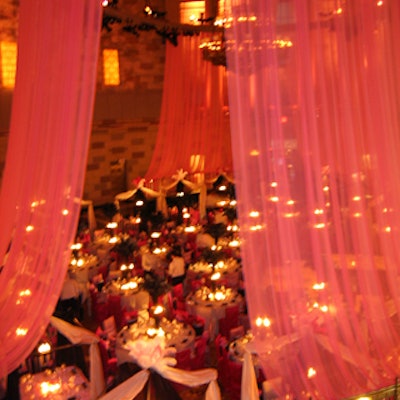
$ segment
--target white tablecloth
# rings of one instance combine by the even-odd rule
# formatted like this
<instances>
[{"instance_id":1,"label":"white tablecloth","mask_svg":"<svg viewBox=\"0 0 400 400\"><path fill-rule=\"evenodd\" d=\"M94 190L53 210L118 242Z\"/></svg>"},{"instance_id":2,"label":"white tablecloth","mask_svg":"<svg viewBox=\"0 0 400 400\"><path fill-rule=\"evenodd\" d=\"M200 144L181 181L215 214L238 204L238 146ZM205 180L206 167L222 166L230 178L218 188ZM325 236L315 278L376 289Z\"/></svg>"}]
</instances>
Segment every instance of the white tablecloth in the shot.
<instances>
[{"instance_id":1,"label":"white tablecloth","mask_svg":"<svg viewBox=\"0 0 400 400\"><path fill-rule=\"evenodd\" d=\"M175 348L177 352L179 352L190 348L194 350L194 346L196 335L193 327L188 324L185 324L175 320L170 321L164 318L159 325L165 332L166 346ZM151 318L149 321L143 322L138 321L137 323L130 325L130 327L125 327L118 333L116 341L116 352L118 363L119 364L126 362L133 362L125 346L128 341L133 341L144 336L149 328L155 328L155 323Z\"/></svg>"},{"instance_id":2,"label":"white tablecloth","mask_svg":"<svg viewBox=\"0 0 400 400\"><path fill-rule=\"evenodd\" d=\"M36 374L25 374L20 379L19 387L21 400L43 399L60 400L65 400L71 398L83 400L90 400L90 384L87 379L79 368L72 366L63 366L61 367L57 367L54 371L49 369ZM54 389L54 393L50 391L46 393L45 388Z\"/></svg>"},{"instance_id":3,"label":"white tablecloth","mask_svg":"<svg viewBox=\"0 0 400 400\"><path fill-rule=\"evenodd\" d=\"M239 304L239 306L243 306L243 298L236 290L228 288L224 290L225 298L218 300L210 298L209 295L211 291L208 287L204 287L187 297L186 302L186 308L189 313L190 314L198 316L205 320L205 330L209 331L211 337L215 337L219 331L219 327L218 320L225 317L225 311L227 307Z\"/></svg>"}]
</instances>

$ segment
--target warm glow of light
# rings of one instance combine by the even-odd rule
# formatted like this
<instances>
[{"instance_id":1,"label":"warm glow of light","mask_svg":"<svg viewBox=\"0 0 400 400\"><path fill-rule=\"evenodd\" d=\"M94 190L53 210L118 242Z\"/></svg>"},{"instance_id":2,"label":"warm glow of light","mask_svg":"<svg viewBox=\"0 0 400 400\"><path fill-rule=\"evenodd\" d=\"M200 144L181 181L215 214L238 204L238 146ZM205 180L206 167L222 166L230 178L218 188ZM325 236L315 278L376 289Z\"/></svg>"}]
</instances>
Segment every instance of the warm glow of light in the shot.
<instances>
[{"instance_id":1,"label":"warm glow of light","mask_svg":"<svg viewBox=\"0 0 400 400\"><path fill-rule=\"evenodd\" d=\"M322 209L315 209L314 212L315 215L320 215L324 214L324 210Z\"/></svg>"},{"instance_id":2,"label":"warm glow of light","mask_svg":"<svg viewBox=\"0 0 400 400\"><path fill-rule=\"evenodd\" d=\"M390 226L386 226L384 229L385 232L390 233L391 231L391 227Z\"/></svg>"},{"instance_id":3,"label":"warm glow of light","mask_svg":"<svg viewBox=\"0 0 400 400\"><path fill-rule=\"evenodd\" d=\"M77 266L81 267L82 266L84 265L84 260L80 258L80 259L77 260Z\"/></svg>"},{"instance_id":4,"label":"warm glow of light","mask_svg":"<svg viewBox=\"0 0 400 400\"><path fill-rule=\"evenodd\" d=\"M279 202L279 197L277 196L270 196L269 199L271 202Z\"/></svg>"},{"instance_id":5,"label":"warm glow of light","mask_svg":"<svg viewBox=\"0 0 400 400\"><path fill-rule=\"evenodd\" d=\"M283 214L284 218L293 218L299 215L298 211L297 213L285 213Z\"/></svg>"},{"instance_id":6,"label":"warm glow of light","mask_svg":"<svg viewBox=\"0 0 400 400\"><path fill-rule=\"evenodd\" d=\"M156 239L160 237L161 236L161 232L152 232L151 234L151 238Z\"/></svg>"},{"instance_id":7,"label":"warm glow of light","mask_svg":"<svg viewBox=\"0 0 400 400\"><path fill-rule=\"evenodd\" d=\"M269 327L271 326L271 322L269 318L267 317L257 317L255 322L257 327Z\"/></svg>"},{"instance_id":8,"label":"warm glow of light","mask_svg":"<svg viewBox=\"0 0 400 400\"><path fill-rule=\"evenodd\" d=\"M215 294L215 299L218 301L224 300L226 297L226 295L222 292L221 291L217 291Z\"/></svg>"},{"instance_id":9,"label":"warm glow of light","mask_svg":"<svg viewBox=\"0 0 400 400\"><path fill-rule=\"evenodd\" d=\"M120 84L119 60L118 50L114 49L103 49L103 74L104 84L107 86L116 86Z\"/></svg>"},{"instance_id":10,"label":"warm glow of light","mask_svg":"<svg viewBox=\"0 0 400 400\"><path fill-rule=\"evenodd\" d=\"M144 205L144 201L142 200L137 200L135 204L136 206L140 207Z\"/></svg>"},{"instance_id":11,"label":"warm glow of light","mask_svg":"<svg viewBox=\"0 0 400 400\"><path fill-rule=\"evenodd\" d=\"M30 289L27 289L23 290L19 292L19 296L22 297L30 296L32 293Z\"/></svg>"},{"instance_id":12,"label":"warm glow of light","mask_svg":"<svg viewBox=\"0 0 400 400\"><path fill-rule=\"evenodd\" d=\"M258 231L263 229L262 225L259 224L257 225L250 226L250 231Z\"/></svg>"},{"instance_id":13,"label":"warm glow of light","mask_svg":"<svg viewBox=\"0 0 400 400\"><path fill-rule=\"evenodd\" d=\"M38 347L38 352L41 354L46 354L50 352L51 351L51 347L50 343L46 342L41 344Z\"/></svg>"},{"instance_id":14,"label":"warm glow of light","mask_svg":"<svg viewBox=\"0 0 400 400\"><path fill-rule=\"evenodd\" d=\"M329 185L328 187L327 185L323 187L323 191L328 192L330 190Z\"/></svg>"},{"instance_id":15,"label":"warm glow of light","mask_svg":"<svg viewBox=\"0 0 400 400\"><path fill-rule=\"evenodd\" d=\"M62 215L64 215L65 216L69 214L69 213L68 209L63 209L62 211Z\"/></svg>"},{"instance_id":16,"label":"warm glow of light","mask_svg":"<svg viewBox=\"0 0 400 400\"><path fill-rule=\"evenodd\" d=\"M321 306L319 307L321 311L325 313L329 311L329 307L326 305Z\"/></svg>"},{"instance_id":17,"label":"warm glow of light","mask_svg":"<svg viewBox=\"0 0 400 400\"><path fill-rule=\"evenodd\" d=\"M15 84L16 69L17 61L17 43L13 42L5 42L1 41L0 44L0 49L1 71L2 83L3 87L8 88L14 88Z\"/></svg>"},{"instance_id":18,"label":"warm glow of light","mask_svg":"<svg viewBox=\"0 0 400 400\"><path fill-rule=\"evenodd\" d=\"M313 367L309 367L311 368L308 368L307 375L308 378L311 378L315 376L316 375L316 371Z\"/></svg>"},{"instance_id":19,"label":"warm glow of light","mask_svg":"<svg viewBox=\"0 0 400 400\"><path fill-rule=\"evenodd\" d=\"M295 204L295 201L291 199L292 200L289 200L285 203L290 206L291 206Z\"/></svg>"},{"instance_id":20,"label":"warm glow of light","mask_svg":"<svg viewBox=\"0 0 400 400\"><path fill-rule=\"evenodd\" d=\"M315 283L312 288L315 290L323 290L325 287L325 283L323 282L319 283Z\"/></svg>"},{"instance_id":21,"label":"warm glow of light","mask_svg":"<svg viewBox=\"0 0 400 400\"><path fill-rule=\"evenodd\" d=\"M250 151L250 156L259 156L260 154L260 152L256 149L254 149Z\"/></svg>"},{"instance_id":22,"label":"warm glow of light","mask_svg":"<svg viewBox=\"0 0 400 400\"><path fill-rule=\"evenodd\" d=\"M153 313L156 315L162 314L164 311L164 309L161 305L157 305L154 310Z\"/></svg>"},{"instance_id":23,"label":"warm glow of light","mask_svg":"<svg viewBox=\"0 0 400 400\"><path fill-rule=\"evenodd\" d=\"M137 282L131 281L130 281L126 283L121 285L121 290L133 290L137 288L138 286Z\"/></svg>"},{"instance_id":24,"label":"warm glow of light","mask_svg":"<svg viewBox=\"0 0 400 400\"><path fill-rule=\"evenodd\" d=\"M355 201L360 201L361 200L361 196L357 195L355 196L353 196L352 200Z\"/></svg>"},{"instance_id":25,"label":"warm glow of light","mask_svg":"<svg viewBox=\"0 0 400 400\"><path fill-rule=\"evenodd\" d=\"M195 226L187 226L189 227L185 227L184 230L186 232L195 232L196 228Z\"/></svg>"},{"instance_id":26,"label":"warm glow of light","mask_svg":"<svg viewBox=\"0 0 400 400\"><path fill-rule=\"evenodd\" d=\"M107 223L106 227L109 229L113 229L117 228L118 225L117 222L111 222Z\"/></svg>"},{"instance_id":27,"label":"warm glow of light","mask_svg":"<svg viewBox=\"0 0 400 400\"><path fill-rule=\"evenodd\" d=\"M260 215L259 211L252 210L254 211L250 211L249 216L252 218L256 218L260 216Z\"/></svg>"},{"instance_id":28,"label":"warm glow of light","mask_svg":"<svg viewBox=\"0 0 400 400\"><path fill-rule=\"evenodd\" d=\"M318 229L322 229L325 228L326 224L325 226L325 223L316 223L318 224L314 224L314 228Z\"/></svg>"},{"instance_id":29,"label":"warm glow of light","mask_svg":"<svg viewBox=\"0 0 400 400\"><path fill-rule=\"evenodd\" d=\"M43 382L40 384L41 392L42 394L46 396L49 394L57 393L60 389L61 388L61 384L59 383L55 383Z\"/></svg>"},{"instance_id":30,"label":"warm glow of light","mask_svg":"<svg viewBox=\"0 0 400 400\"><path fill-rule=\"evenodd\" d=\"M28 225L29 226L26 226L25 230L27 231L25 232L30 232L34 230L34 229L33 225Z\"/></svg>"},{"instance_id":31,"label":"warm glow of light","mask_svg":"<svg viewBox=\"0 0 400 400\"><path fill-rule=\"evenodd\" d=\"M23 328L17 328L16 331L16 335L19 336L25 336L27 334L28 330L29 329Z\"/></svg>"},{"instance_id":32,"label":"warm glow of light","mask_svg":"<svg viewBox=\"0 0 400 400\"><path fill-rule=\"evenodd\" d=\"M111 238L110 237L109 242L110 244L115 243L119 242L118 241L118 237L115 236Z\"/></svg>"},{"instance_id":33,"label":"warm glow of light","mask_svg":"<svg viewBox=\"0 0 400 400\"><path fill-rule=\"evenodd\" d=\"M356 212L352 214L354 216L352 217L358 218L362 217L362 213L360 212Z\"/></svg>"},{"instance_id":34,"label":"warm glow of light","mask_svg":"<svg viewBox=\"0 0 400 400\"><path fill-rule=\"evenodd\" d=\"M337 14L342 14L343 10L340 6L335 12Z\"/></svg>"},{"instance_id":35,"label":"warm glow of light","mask_svg":"<svg viewBox=\"0 0 400 400\"><path fill-rule=\"evenodd\" d=\"M236 206L237 202L236 200L231 200L229 204L231 206Z\"/></svg>"},{"instance_id":36,"label":"warm glow of light","mask_svg":"<svg viewBox=\"0 0 400 400\"><path fill-rule=\"evenodd\" d=\"M214 272L216 273L212 274L210 279L213 281L219 280L221 277L221 273L219 272Z\"/></svg>"},{"instance_id":37,"label":"warm glow of light","mask_svg":"<svg viewBox=\"0 0 400 400\"><path fill-rule=\"evenodd\" d=\"M82 243L76 243L71 245L71 250L80 250L82 247Z\"/></svg>"},{"instance_id":38,"label":"warm glow of light","mask_svg":"<svg viewBox=\"0 0 400 400\"><path fill-rule=\"evenodd\" d=\"M239 240L233 240L229 242L229 247L239 247L240 245L240 244Z\"/></svg>"},{"instance_id":39,"label":"warm glow of light","mask_svg":"<svg viewBox=\"0 0 400 400\"><path fill-rule=\"evenodd\" d=\"M383 6L384 3L383 0L378 0L380 1L377 1L376 5L379 6Z\"/></svg>"},{"instance_id":40,"label":"warm glow of light","mask_svg":"<svg viewBox=\"0 0 400 400\"><path fill-rule=\"evenodd\" d=\"M274 181L270 183L270 187L277 187L278 185L279 184L275 181Z\"/></svg>"},{"instance_id":41,"label":"warm glow of light","mask_svg":"<svg viewBox=\"0 0 400 400\"><path fill-rule=\"evenodd\" d=\"M180 10L180 22L183 24L192 24L196 25L201 24L200 17L205 14L205 1L188 1L182 2L182 0L179 4Z\"/></svg>"}]
</instances>

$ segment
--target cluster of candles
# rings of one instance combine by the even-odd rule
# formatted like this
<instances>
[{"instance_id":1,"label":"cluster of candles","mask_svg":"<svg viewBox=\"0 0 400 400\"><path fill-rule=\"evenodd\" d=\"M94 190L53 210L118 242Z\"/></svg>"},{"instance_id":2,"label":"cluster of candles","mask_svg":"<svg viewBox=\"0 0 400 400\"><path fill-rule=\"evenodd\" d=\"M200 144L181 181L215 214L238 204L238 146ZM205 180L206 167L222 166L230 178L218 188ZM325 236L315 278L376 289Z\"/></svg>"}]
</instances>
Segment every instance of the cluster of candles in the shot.
<instances>
[{"instance_id":1,"label":"cluster of candles","mask_svg":"<svg viewBox=\"0 0 400 400\"><path fill-rule=\"evenodd\" d=\"M40 389L42 394L45 396L49 395L50 394L54 394L58 392L61 388L61 384L59 382L55 383L47 382L42 382L40 385Z\"/></svg>"}]
</instances>

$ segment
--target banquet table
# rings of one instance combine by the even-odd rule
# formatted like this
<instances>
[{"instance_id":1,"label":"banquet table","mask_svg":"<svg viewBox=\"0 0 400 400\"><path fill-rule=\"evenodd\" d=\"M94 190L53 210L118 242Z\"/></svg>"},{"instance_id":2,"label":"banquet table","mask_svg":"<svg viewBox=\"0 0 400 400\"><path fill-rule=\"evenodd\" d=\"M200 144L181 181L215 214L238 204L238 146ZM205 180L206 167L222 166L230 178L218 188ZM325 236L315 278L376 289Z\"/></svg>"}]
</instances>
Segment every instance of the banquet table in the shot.
<instances>
[{"instance_id":1,"label":"banquet table","mask_svg":"<svg viewBox=\"0 0 400 400\"><path fill-rule=\"evenodd\" d=\"M226 316L226 309L229 307L239 305L240 311L244 304L244 299L235 289L222 287L214 289L204 286L196 291L188 295L186 299L186 309L190 315L191 314L203 318L205 322L205 330L208 330L212 338L218 334L219 330L219 326L218 321Z\"/></svg>"},{"instance_id":2,"label":"banquet table","mask_svg":"<svg viewBox=\"0 0 400 400\"><path fill-rule=\"evenodd\" d=\"M52 369L47 369L39 373L33 374L26 374L21 376L19 384L20 400L35 400L40 399L63 400L69 399L90 400L90 383L80 369L74 366L63 366Z\"/></svg>"},{"instance_id":3,"label":"banquet table","mask_svg":"<svg viewBox=\"0 0 400 400\"><path fill-rule=\"evenodd\" d=\"M224 282L225 286L231 287L236 289L239 288L241 276L241 266L235 258L227 258L229 259L218 261L214 265L203 261L199 261L190 265L189 265L186 276L186 279L189 284L191 280L195 280L204 278L209 280L214 273L219 272L220 276L219 281Z\"/></svg>"},{"instance_id":4,"label":"banquet table","mask_svg":"<svg viewBox=\"0 0 400 400\"><path fill-rule=\"evenodd\" d=\"M80 289L80 293L82 293L82 298L81 300L83 304L89 297L89 288L90 282L94 276L98 274L98 259L95 255L85 254L87 255L82 255L78 258L72 258L68 268L69 273L71 278L77 281Z\"/></svg>"},{"instance_id":5,"label":"banquet table","mask_svg":"<svg viewBox=\"0 0 400 400\"><path fill-rule=\"evenodd\" d=\"M94 255L89 254L81 256L77 259L73 258L70 263L68 269L71 274L71 277L77 280L79 283L86 284L91 281L91 280L98 272L98 258Z\"/></svg>"},{"instance_id":6,"label":"banquet table","mask_svg":"<svg viewBox=\"0 0 400 400\"><path fill-rule=\"evenodd\" d=\"M115 347L118 365L127 362L132 362L132 358L130 357L128 348L129 342L133 342L147 337L151 340L150 330L157 330L155 319L151 318L146 320L139 318L137 322L129 326L124 327L117 335ZM159 328L161 328L165 337L166 347L171 347L175 348L177 353L190 349L194 351L194 348L196 336L194 328L188 324L180 322L175 319L171 321L165 318L162 318L159 324Z\"/></svg>"},{"instance_id":7,"label":"banquet table","mask_svg":"<svg viewBox=\"0 0 400 400\"><path fill-rule=\"evenodd\" d=\"M105 285L102 289L102 293L108 296L119 296L121 309L124 309L128 311L132 311L136 310L147 309L149 305L150 297L149 293L142 288L143 284L143 278L139 277L134 277L127 280L120 279L111 281Z\"/></svg>"}]
</instances>

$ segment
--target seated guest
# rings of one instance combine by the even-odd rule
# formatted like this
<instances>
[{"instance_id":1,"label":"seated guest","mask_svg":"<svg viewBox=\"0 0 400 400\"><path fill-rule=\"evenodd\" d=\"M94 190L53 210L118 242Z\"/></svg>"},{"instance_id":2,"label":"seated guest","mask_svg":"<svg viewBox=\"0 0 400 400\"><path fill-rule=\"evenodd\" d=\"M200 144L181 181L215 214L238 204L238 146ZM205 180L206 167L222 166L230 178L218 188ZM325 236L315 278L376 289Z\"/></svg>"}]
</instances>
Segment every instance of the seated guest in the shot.
<instances>
[{"instance_id":1,"label":"seated guest","mask_svg":"<svg viewBox=\"0 0 400 400\"><path fill-rule=\"evenodd\" d=\"M185 277L185 262L180 250L181 249L177 247L175 248L174 248L171 254L171 260L168 266L168 274L171 278L171 284L174 286L178 284L183 282Z\"/></svg>"},{"instance_id":2,"label":"seated guest","mask_svg":"<svg viewBox=\"0 0 400 400\"><path fill-rule=\"evenodd\" d=\"M196 240L196 244L197 248L210 248L214 245L216 244L215 239L208 233L203 229L202 231L197 234Z\"/></svg>"}]
</instances>

